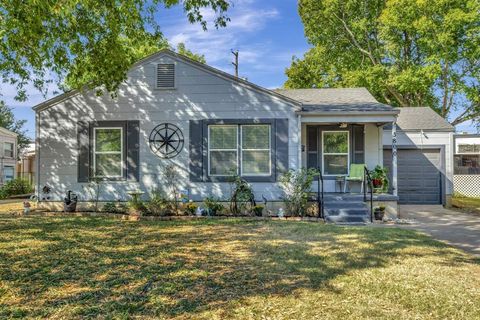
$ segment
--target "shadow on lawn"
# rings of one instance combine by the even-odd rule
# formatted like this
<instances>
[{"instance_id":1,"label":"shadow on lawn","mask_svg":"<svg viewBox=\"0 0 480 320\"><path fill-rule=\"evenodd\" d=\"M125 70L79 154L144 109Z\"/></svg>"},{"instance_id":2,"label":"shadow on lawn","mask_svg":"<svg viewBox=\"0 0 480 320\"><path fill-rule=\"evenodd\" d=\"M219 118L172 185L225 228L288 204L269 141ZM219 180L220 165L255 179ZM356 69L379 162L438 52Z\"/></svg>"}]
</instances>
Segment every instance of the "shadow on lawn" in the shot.
<instances>
[{"instance_id":1,"label":"shadow on lawn","mask_svg":"<svg viewBox=\"0 0 480 320\"><path fill-rule=\"evenodd\" d=\"M20 298L14 305L0 303L0 317L22 316L47 317L57 313L64 316L97 317L103 315L115 317L124 315L135 316L176 316L221 308L231 301L261 295L292 295L295 289L304 288L336 290L329 285L330 280L352 271L384 266L399 259L399 249L416 246L428 249L428 254L437 255L450 254L445 246L427 237L403 230L359 227L343 228L310 223L223 221L179 222L122 222L100 218L65 218L35 219L24 218L15 220L0 219L0 243L10 243L10 247L0 247L0 279L14 289ZM401 253L403 259L409 254ZM475 262L466 258L464 262Z\"/></svg>"}]
</instances>

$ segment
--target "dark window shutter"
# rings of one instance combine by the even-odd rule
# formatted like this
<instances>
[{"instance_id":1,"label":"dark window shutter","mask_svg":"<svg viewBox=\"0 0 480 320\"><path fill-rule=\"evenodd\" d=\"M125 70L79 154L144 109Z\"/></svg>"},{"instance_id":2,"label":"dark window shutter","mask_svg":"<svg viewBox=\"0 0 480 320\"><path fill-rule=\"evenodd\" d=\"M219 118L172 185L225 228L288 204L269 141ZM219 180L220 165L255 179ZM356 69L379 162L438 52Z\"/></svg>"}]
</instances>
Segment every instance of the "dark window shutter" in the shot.
<instances>
[{"instance_id":1,"label":"dark window shutter","mask_svg":"<svg viewBox=\"0 0 480 320\"><path fill-rule=\"evenodd\" d=\"M275 144L276 164L276 168L275 172L277 179L284 172L288 171L289 165L288 166L289 156L288 144L289 138L288 119L275 119Z\"/></svg>"},{"instance_id":2,"label":"dark window shutter","mask_svg":"<svg viewBox=\"0 0 480 320\"><path fill-rule=\"evenodd\" d=\"M81 121L77 123L77 149L78 147L77 164L78 167L77 172L77 182L88 182L89 180L90 165L89 146L89 122Z\"/></svg>"},{"instance_id":3,"label":"dark window shutter","mask_svg":"<svg viewBox=\"0 0 480 320\"><path fill-rule=\"evenodd\" d=\"M364 142L364 126L362 125L353 125L352 131L353 135L352 139L353 145L353 163L358 164L364 164L365 159L364 152L365 143Z\"/></svg>"},{"instance_id":4,"label":"dark window shutter","mask_svg":"<svg viewBox=\"0 0 480 320\"><path fill-rule=\"evenodd\" d=\"M127 145L126 156L127 180L132 181L139 181L140 161L140 152L139 148L140 140L139 142L140 134L140 125L138 120L127 121Z\"/></svg>"},{"instance_id":5,"label":"dark window shutter","mask_svg":"<svg viewBox=\"0 0 480 320\"><path fill-rule=\"evenodd\" d=\"M195 182L203 182L203 122L200 120L191 120L189 126L189 155L190 181Z\"/></svg>"},{"instance_id":6,"label":"dark window shutter","mask_svg":"<svg viewBox=\"0 0 480 320\"><path fill-rule=\"evenodd\" d=\"M306 127L307 139L307 168L315 168L315 169L319 167L318 160L319 151L318 153L319 146L318 140L319 134L318 127L316 126L308 126Z\"/></svg>"},{"instance_id":7,"label":"dark window shutter","mask_svg":"<svg viewBox=\"0 0 480 320\"><path fill-rule=\"evenodd\" d=\"M156 76L156 87L160 89L163 88L174 88L175 86L175 65L173 64L159 64L157 65Z\"/></svg>"}]
</instances>

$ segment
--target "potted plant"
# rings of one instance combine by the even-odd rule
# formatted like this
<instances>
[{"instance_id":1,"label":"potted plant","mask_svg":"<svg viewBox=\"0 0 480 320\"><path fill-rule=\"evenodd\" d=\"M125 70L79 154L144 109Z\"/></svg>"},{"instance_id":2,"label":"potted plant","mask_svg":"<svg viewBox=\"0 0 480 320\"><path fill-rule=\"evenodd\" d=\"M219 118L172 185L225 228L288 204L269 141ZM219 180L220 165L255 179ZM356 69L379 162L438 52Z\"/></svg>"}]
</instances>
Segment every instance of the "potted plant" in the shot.
<instances>
[{"instance_id":1,"label":"potted plant","mask_svg":"<svg viewBox=\"0 0 480 320\"><path fill-rule=\"evenodd\" d=\"M379 206L374 209L374 214L375 220L379 220L379 221L383 220L385 213L386 206Z\"/></svg>"},{"instance_id":2,"label":"potted plant","mask_svg":"<svg viewBox=\"0 0 480 320\"><path fill-rule=\"evenodd\" d=\"M214 216L218 213L222 211L224 207L223 206L218 199L217 199L213 197L208 197L204 199L204 203L207 210L209 216L210 215Z\"/></svg>"},{"instance_id":3,"label":"potted plant","mask_svg":"<svg viewBox=\"0 0 480 320\"><path fill-rule=\"evenodd\" d=\"M388 169L384 167L377 165L374 169L371 174L374 191L380 193L380 192L384 192L388 190L389 183L388 178Z\"/></svg>"},{"instance_id":4,"label":"potted plant","mask_svg":"<svg viewBox=\"0 0 480 320\"><path fill-rule=\"evenodd\" d=\"M252 210L255 215L256 216L261 217L263 213L264 206L262 205L255 205Z\"/></svg>"}]
</instances>

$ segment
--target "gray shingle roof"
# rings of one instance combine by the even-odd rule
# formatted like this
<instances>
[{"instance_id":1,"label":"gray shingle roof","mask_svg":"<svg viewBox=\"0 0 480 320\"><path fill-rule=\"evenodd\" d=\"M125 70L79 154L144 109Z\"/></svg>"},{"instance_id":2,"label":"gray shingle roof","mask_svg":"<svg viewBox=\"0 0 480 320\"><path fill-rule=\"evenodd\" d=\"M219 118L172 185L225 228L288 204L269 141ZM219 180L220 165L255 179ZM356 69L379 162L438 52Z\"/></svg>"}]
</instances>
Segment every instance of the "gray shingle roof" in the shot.
<instances>
[{"instance_id":1,"label":"gray shingle roof","mask_svg":"<svg viewBox=\"0 0 480 320\"><path fill-rule=\"evenodd\" d=\"M276 89L274 91L292 99L299 101L303 104L302 111L307 112L332 112L337 111L341 112L350 111L396 111L391 106L380 103L374 98L366 88L313 88L311 89Z\"/></svg>"},{"instance_id":2,"label":"gray shingle roof","mask_svg":"<svg viewBox=\"0 0 480 320\"><path fill-rule=\"evenodd\" d=\"M400 112L397 119L397 128L401 130L425 130L448 131L454 131L454 127L447 121L438 114L432 109L428 107L402 107L404 108L399 108ZM390 129L391 127L387 128Z\"/></svg>"}]
</instances>

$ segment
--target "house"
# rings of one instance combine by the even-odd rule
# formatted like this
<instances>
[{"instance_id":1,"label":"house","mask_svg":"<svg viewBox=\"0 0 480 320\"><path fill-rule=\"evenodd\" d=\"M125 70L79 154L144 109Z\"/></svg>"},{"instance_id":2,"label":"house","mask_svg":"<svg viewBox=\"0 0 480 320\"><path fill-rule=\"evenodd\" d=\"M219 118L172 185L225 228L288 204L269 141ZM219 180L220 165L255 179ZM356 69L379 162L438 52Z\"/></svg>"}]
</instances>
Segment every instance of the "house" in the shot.
<instances>
[{"instance_id":1,"label":"house","mask_svg":"<svg viewBox=\"0 0 480 320\"><path fill-rule=\"evenodd\" d=\"M100 96L91 91L70 91L33 107L36 113L37 177L36 181L40 206L58 207L68 189L77 192L81 201L90 201L92 196L84 190L94 176L103 178L100 201L127 200L129 191L140 189L146 193L163 185L161 171L167 164L174 164L180 170L182 178L179 185L193 201L199 201L211 195L224 199L229 198L230 188L228 178L233 173L240 174L251 183L257 199L267 198L271 204L281 205L282 192L278 184L279 177L285 170L303 167L321 168L324 192L329 193L338 191L337 185L340 178L349 174L350 164L364 164L370 169L385 162L391 163L391 193L375 196L374 201L386 203L395 215L398 193L396 161L396 122L399 110L378 102L365 88L332 89L269 90L168 50L163 50L134 64L129 71L125 83L120 86L117 97L113 98L107 94ZM352 185L352 192L359 192L359 186ZM383 151L387 147L395 152ZM48 195L41 191L49 189ZM383 129L389 125L388 133Z\"/></svg>"},{"instance_id":2,"label":"house","mask_svg":"<svg viewBox=\"0 0 480 320\"><path fill-rule=\"evenodd\" d=\"M15 169L17 153L17 134L13 132L2 127L0 127L0 149L1 147L0 156L0 173L1 171L0 180L0 186L11 180L15 179Z\"/></svg>"},{"instance_id":3,"label":"house","mask_svg":"<svg viewBox=\"0 0 480 320\"><path fill-rule=\"evenodd\" d=\"M438 204L449 205L453 190L453 141L454 127L432 109L428 107L405 107L400 109L397 119L396 126L398 169L398 192L400 204ZM384 163L385 167L391 167L392 152L391 141L391 127L386 125L383 136L384 154Z\"/></svg>"},{"instance_id":4,"label":"house","mask_svg":"<svg viewBox=\"0 0 480 320\"><path fill-rule=\"evenodd\" d=\"M454 159L453 186L454 194L461 196L476 197L480 197L480 134L470 134L463 133L453 135L454 155Z\"/></svg>"},{"instance_id":5,"label":"house","mask_svg":"<svg viewBox=\"0 0 480 320\"><path fill-rule=\"evenodd\" d=\"M36 168L35 157L36 159L35 152L35 143L31 142L19 155L18 160L16 166L16 176L19 178L26 179L31 185L35 185L35 172Z\"/></svg>"}]
</instances>

